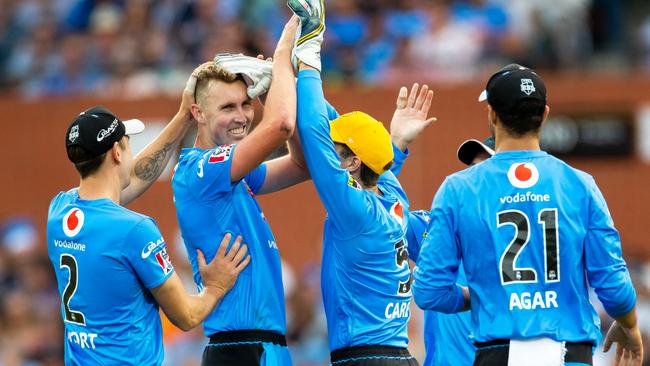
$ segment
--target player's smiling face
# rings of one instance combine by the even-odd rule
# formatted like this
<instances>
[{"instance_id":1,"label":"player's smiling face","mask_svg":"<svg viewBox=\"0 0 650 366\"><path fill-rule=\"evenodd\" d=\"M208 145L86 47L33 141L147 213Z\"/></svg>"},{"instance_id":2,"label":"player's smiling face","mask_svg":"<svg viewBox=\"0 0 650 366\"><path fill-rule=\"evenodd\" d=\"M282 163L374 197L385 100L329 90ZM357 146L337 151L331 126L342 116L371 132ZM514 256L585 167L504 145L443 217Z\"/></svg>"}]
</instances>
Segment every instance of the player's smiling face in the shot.
<instances>
[{"instance_id":1,"label":"player's smiling face","mask_svg":"<svg viewBox=\"0 0 650 366\"><path fill-rule=\"evenodd\" d=\"M201 106L201 119L199 123L204 124L205 132L207 132L215 145L232 144L241 140L248 134L254 115L254 111L251 100L246 93L246 85L241 81L237 81L231 84L216 80L211 80L207 86L207 92L202 100L198 101Z\"/></svg>"}]
</instances>

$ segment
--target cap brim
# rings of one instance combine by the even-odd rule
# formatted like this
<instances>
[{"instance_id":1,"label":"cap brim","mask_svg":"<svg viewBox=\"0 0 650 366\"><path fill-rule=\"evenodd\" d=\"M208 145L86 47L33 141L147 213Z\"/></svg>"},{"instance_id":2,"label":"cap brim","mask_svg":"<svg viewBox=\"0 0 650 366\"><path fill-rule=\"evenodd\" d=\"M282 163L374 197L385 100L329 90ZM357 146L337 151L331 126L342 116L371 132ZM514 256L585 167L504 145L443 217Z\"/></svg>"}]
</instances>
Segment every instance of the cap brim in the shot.
<instances>
[{"instance_id":1,"label":"cap brim","mask_svg":"<svg viewBox=\"0 0 650 366\"><path fill-rule=\"evenodd\" d=\"M457 152L457 156L460 161L466 165L471 165L474 159L479 152L485 152L491 156L495 154L494 150L480 141L475 139L469 139L462 143L459 147Z\"/></svg>"},{"instance_id":2,"label":"cap brim","mask_svg":"<svg viewBox=\"0 0 650 366\"><path fill-rule=\"evenodd\" d=\"M123 121L125 128L125 134L128 135L133 135L138 134L144 131L145 127L144 123L141 121L137 119L132 119Z\"/></svg>"},{"instance_id":3,"label":"cap brim","mask_svg":"<svg viewBox=\"0 0 650 366\"><path fill-rule=\"evenodd\" d=\"M487 90L483 90L479 96L478 99L479 102L485 102L487 99Z\"/></svg>"}]
</instances>

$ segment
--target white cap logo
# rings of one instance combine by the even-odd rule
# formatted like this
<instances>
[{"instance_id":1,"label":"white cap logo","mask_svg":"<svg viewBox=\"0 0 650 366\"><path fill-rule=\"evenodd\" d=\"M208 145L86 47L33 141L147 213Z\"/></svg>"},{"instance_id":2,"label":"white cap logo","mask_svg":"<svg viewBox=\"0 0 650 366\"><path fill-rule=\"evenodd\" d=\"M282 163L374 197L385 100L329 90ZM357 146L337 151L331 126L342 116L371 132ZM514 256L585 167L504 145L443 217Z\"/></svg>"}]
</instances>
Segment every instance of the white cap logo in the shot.
<instances>
[{"instance_id":1,"label":"white cap logo","mask_svg":"<svg viewBox=\"0 0 650 366\"><path fill-rule=\"evenodd\" d=\"M510 182L514 187L521 188L529 188L535 185L538 181L539 177L539 173L535 165L531 163L516 163L511 165L508 172L508 178Z\"/></svg>"},{"instance_id":2,"label":"white cap logo","mask_svg":"<svg viewBox=\"0 0 650 366\"><path fill-rule=\"evenodd\" d=\"M529 96L534 92L536 91L534 84L532 80L533 79L523 78L521 80L521 91L527 95Z\"/></svg>"},{"instance_id":3,"label":"white cap logo","mask_svg":"<svg viewBox=\"0 0 650 366\"><path fill-rule=\"evenodd\" d=\"M78 125L74 125L71 129L68 138L70 142L74 143L74 142L79 136L79 127Z\"/></svg>"},{"instance_id":4,"label":"white cap logo","mask_svg":"<svg viewBox=\"0 0 650 366\"><path fill-rule=\"evenodd\" d=\"M84 215L83 211L78 208L71 208L65 215L62 222L62 227L64 232L68 237L72 237L78 234L82 227L84 223Z\"/></svg>"},{"instance_id":5,"label":"white cap logo","mask_svg":"<svg viewBox=\"0 0 650 366\"><path fill-rule=\"evenodd\" d=\"M110 126L106 129L104 129L100 130L97 136L97 141L100 142L105 138L110 135L117 129L119 121L116 119L114 119Z\"/></svg>"}]
</instances>

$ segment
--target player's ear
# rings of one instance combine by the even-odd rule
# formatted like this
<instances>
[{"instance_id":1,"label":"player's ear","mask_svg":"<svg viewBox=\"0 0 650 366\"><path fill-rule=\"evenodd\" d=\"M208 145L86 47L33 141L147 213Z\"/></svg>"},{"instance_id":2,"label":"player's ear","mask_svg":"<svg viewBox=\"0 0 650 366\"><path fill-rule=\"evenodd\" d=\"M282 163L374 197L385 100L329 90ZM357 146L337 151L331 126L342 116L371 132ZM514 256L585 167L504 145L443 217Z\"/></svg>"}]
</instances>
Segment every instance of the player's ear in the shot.
<instances>
[{"instance_id":1,"label":"player's ear","mask_svg":"<svg viewBox=\"0 0 650 366\"><path fill-rule=\"evenodd\" d=\"M122 161L122 150L119 144L119 142L115 142L113 146L109 151L111 156L116 163L121 163Z\"/></svg>"},{"instance_id":2,"label":"player's ear","mask_svg":"<svg viewBox=\"0 0 650 366\"><path fill-rule=\"evenodd\" d=\"M190 110L193 117L199 124L203 123L202 112L201 107L196 103L192 103L190 107Z\"/></svg>"},{"instance_id":3,"label":"player's ear","mask_svg":"<svg viewBox=\"0 0 650 366\"><path fill-rule=\"evenodd\" d=\"M497 117L496 111L488 104L488 121L492 127L496 125Z\"/></svg>"},{"instance_id":4,"label":"player's ear","mask_svg":"<svg viewBox=\"0 0 650 366\"><path fill-rule=\"evenodd\" d=\"M355 155L348 159L349 163L348 162L347 170L351 173L353 173L357 171L361 168L362 163L359 157Z\"/></svg>"}]
</instances>

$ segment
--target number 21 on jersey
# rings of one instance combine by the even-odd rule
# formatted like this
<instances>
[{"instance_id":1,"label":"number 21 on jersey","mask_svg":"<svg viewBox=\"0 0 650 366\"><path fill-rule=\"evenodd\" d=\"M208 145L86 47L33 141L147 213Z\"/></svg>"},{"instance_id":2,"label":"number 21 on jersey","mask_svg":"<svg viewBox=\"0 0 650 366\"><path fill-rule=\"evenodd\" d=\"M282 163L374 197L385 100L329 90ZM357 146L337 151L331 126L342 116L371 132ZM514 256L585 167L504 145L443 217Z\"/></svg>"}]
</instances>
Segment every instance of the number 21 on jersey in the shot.
<instances>
[{"instance_id":1,"label":"number 21 on jersey","mask_svg":"<svg viewBox=\"0 0 650 366\"><path fill-rule=\"evenodd\" d=\"M526 247L530 240L531 228L529 217L524 212L517 210L505 210L497 213L497 227L500 228L506 225L514 226L515 230L514 236L500 258L499 264L501 281L502 285L506 285L518 283L536 283L538 280L537 272L532 268L525 268L517 267L516 261L522 251ZM560 277L559 246L557 212L557 208L548 208L540 211L537 216L537 222L541 225L543 230L544 272L544 279L545 283L560 282Z\"/></svg>"}]
</instances>

